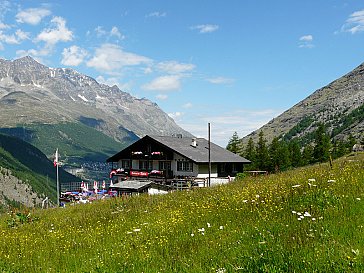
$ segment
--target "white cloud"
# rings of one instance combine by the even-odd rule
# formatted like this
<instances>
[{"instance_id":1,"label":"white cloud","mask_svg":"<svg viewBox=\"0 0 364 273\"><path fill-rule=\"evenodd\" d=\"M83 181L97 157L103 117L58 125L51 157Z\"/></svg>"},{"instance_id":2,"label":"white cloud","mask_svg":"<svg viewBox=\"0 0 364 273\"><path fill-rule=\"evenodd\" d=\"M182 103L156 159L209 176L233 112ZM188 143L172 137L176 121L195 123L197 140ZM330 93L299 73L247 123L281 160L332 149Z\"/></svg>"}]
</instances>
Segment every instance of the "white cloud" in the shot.
<instances>
[{"instance_id":1,"label":"white cloud","mask_svg":"<svg viewBox=\"0 0 364 273\"><path fill-rule=\"evenodd\" d=\"M234 79L227 78L223 77L217 77L213 78L210 78L206 80L209 82L215 84L229 84L234 82Z\"/></svg>"},{"instance_id":2,"label":"white cloud","mask_svg":"<svg viewBox=\"0 0 364 273\"><path fill-rule=\"evenodd\" d=\"M65 19L61 17L52 17L54 18L50 21L54 26L54 28L49 28L45 29L37 36L36 41L41 41L45 42L47 46L51 47L55 45L55 44L59 42L63 42L72 41L73 37L73 35L72 31L67 28Z\"/></svg>"},{"instance_id":3,"label":"white cloud","mask_svg":"<svg viewBox=\"0 0 364 273\"><path fill-rule=\"evenodd\" d=\"M311 35L304 35L299 38L299 47L302 48L312 48L314 47L313 42L313 36Z\"/></svg>"},{"instance_id":4,"label":"white cloud","mask_svg":"<svg viewBox=\"0 0 364 273\"><path fill-rule=\"evenodd\" d=\"M193 104L189 102L185 104L181 107L188 109L192 108L193 106Z\"/></svg>"},{"instance_id":5,"label":"white cloud","mask_svg":"<svg viewBox=\"0 0 364 273\"><path fill-rule=\"evenodd\" d=\"M199 25L193 26L190 28L194 30L196 29L201 33L210 33L218 30L219 28L219 26L218 25L204 24L203 25Z\"/></svg>"},{"instance_id":6,"label":"white cloud","mask_svg":"<svg viewBox=\"0 0 364 273\"><path fill-rule=\"evenodd\" d=\"M149 83L146 84L142 86L142 89L146 90L157 91L171 91L180 89L181 85L181 76L175 75L170 75L166 76L161 76L156 78Z\"/></svg>"},{"instance_id":7,"label":"white cloud","mask_svg":"<svg viewBox=\"0 0 364 273\"><path fill-rule=\"evenodd\" d=\"M158 94L156 97L157 99L161 100L165 100L169 97L167 95L163 94Z\"/></svg>"},{"instance_id":8,"label":"white cloud","mask_svg":"<svg viewBox=\"0 0 364 273\"><path fill-rule=\"evenodd\" d=\"M361 11L356 11L350 15L346 22L342 27L341 30L345 32L349 32L353 34L364 31L364 10L359 10Z\"/></svg>"},{"instance_id":9,"label":"white cloud","mask_svg":"<svg viewBox=\"0 0 364 273\"><path fill-rule=\"evenodd\" d=\"M10 26L6 24L5 24L2 22L0 22L0 29L6 29L10 28Z\"/></svg>"},{"instance_id":10,"label":"white cloud","mask_svg":"<svg viewBox=\"0 0 364 273\"><path fill-rule=\"evenodd\" d=\"M17 13L16 17L16 21L20 23L25 23L33 25L35 25L39 24L41 20L45 17L50 15L51 13L51 11L47 9L41 8L28 8L30 9L23 10Z\"/></svg>"},{"instance_id":11,"label":"white cloud","mask_svg":"<svg viewBox=\"0 0 364 273\"><path fill-rule=\"evenodd\" d=\"M114 36L120 39L124 39L125 37L120 33L119 29L115 26L113 26L110 32L110 36Z\"/></svg>"},{"instance_id":12,"label":"white cloud","mask_svg":"<svg viewBox=\"0 0 364 273\"><path fill-rule=\"evenodd\" d=\"M101 75L96 78L97 82L110 86L114 86L114 85L118 86L119 89L124 91L127 90L131 90L131 84L129 83L120 83L118 79L118 78L113 77L105 78Z\"/></svg>"},{"instance_id":13,"label":"white cloud","mask_svg":"<svg viewBox=\"0 0 364 273\"><path fill-rule=\"evenodd\" d=\"M13 34L8 34L2 33L4 32L0 30L0 41L1 41L8 44L19 44L24 40L29 39L29 33L23 31L19 29Z\"/></svg>"},{"instance_id":14,"label":"white cloud","mask_svg":"<svg viewBox=\"0 0 364 273\"><path fill-rule=\"evenodd\" d=\"M165 17L167 15L166 12L162 12L156 11L157 12L152 12L146 15L147 19L149 17Z\"/></svg>"},{"instance_id":15,"label":"white cloud","mask_svg":"<svg viewBox=\"0 0 364 273\"><path fill-rule=\"evenodd\" d=\"M94 56L87 62L87 66L92 67L100 71L111 73L115 73L117 69L118 70L126 66L134 66L151 63L152 60L146 57L132 53L124 51L120 46L113 44L107 43L96 49Z\"/></svg>"},{"instance_id":16,"label":"white cloud","mask_svg":"<svg viewBox=\"0 0 364 273\"><path fill-rule=\"evenodd\" d=\"M62 64L68 66L77 66L83 62L85 58L88 54L87 51L77 46L74 45L68 48L64 48L62 54L63 57L61 61Z\"/></svg>"},{"instance_id":17,"label":"white cloud","mask_svg":"<svg viewBox=\"0 0 364 273\"><path fill-rule=\"evenodd\" d=\"M313 41L313 36L311 35L303 35L305 36L301 36L299 40L302 41L309 42Z\"/></svg>"},{"instance_id":18,"label":"white cloud","mask_svg":"<svg viewBox=\"0 0 364 273\"><path fill-rule=\"evenodd\" d=\"M95 30L97 37L100 37L106 35L107 33L103 28L102 26L97 26L95 29Z\"/></svg>"},{"instance_id":19,"label":"white cloud","mask_svg":"<svg viewBox=\"0 0 364 273\"><path fill-rule=\"evenodd\" d=\"M171 74L178 74L186 72L191 71L195 68L195 65L193 64L179 63L175 61L164 61L166 62L161 62L157 64L157 68L162 71Z\"/></svg>"},{"instance_id":20,"label":"white cloud","mask_svg":"<svg viewBox=\"0 0 364 273\"><path fill-rule=\"evenodd\" d=\"M172 113L168 113L168 117L169 116L176 121L177 121L185 114L182 112L176 112Z\"/></svg>"},{"instance_id":21,"label":"white cloud","mask_svg":"<svg viewBox=\"0 0 364 273\"><path fill-rule=\"evenodd\" d=\"M102 26L97 26L94 31L95 31L98 38L100 38L104 36L108 38L112 37L116 37L120 39L125 39L125 36L121 34L121 33L117 27L115 26L112 27L110 31L106 31Z\"/></svg>"}]
</instances>

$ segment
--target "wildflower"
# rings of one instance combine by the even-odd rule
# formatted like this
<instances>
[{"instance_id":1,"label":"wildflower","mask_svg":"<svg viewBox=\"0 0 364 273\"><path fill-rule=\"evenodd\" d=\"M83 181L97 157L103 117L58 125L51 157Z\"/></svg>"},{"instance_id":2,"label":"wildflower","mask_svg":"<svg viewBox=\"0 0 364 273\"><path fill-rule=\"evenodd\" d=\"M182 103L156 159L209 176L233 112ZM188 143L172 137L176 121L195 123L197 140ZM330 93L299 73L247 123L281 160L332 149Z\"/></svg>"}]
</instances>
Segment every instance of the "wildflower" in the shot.
<instances>
[{"instance_id":1,"label":"wildflower","mask_svg":"<svg viewBox=\"0 0 364 273\"><path fill-rule=\"evenodd\" d=\"M312 221L315 221L316 219L317 218L312 218Z\"/></svg>"},{"instance_id":2,"label":"wildflower","mask_svg":"<svg viewBox=\"0 0 364 273\"><path fill-rule=\"evenodd\" d=\"M301 216L302 214L303 213L297 212L297 215Z\"/></svg>"},{"instance_id":3,"label":"wildflower","mask_svg":"<svg viewBox=\"0 0 364 273\"><path fill-rule=\"evenodd\" d=\"M308 179L309 182L315 182L317 181L313 178Z\"/></svg>"},{"instance_id":4,"label":"wildflower","mask_svg":"<svg viewBox=\"0 0 364 273\"><path fill-rule=\"evenodd\" d=\"M222 229L225 227L221 226L219 228L220 230L224 230Z\"/></svg>"},{"instance_id":5,"label":"wildflower","mask_svg":"<svg viewBox=\"0 0 364 273\"><path fill-rule=\"evenodd\" d=\"M335 180L329 180L326 182L331 183L333 183L337 181Z\"/></svg>"},{"instance_id":6,"label":"wildflower","mask_svg":"<svg viewBox=\"0 0 364 273\"><path fill-rule=\"evenodd\" d=\"M300 221L302 220L300 217L296 218Z\"/></svg>"},{"instance_id":7,"label":"wildflower","mask_svg":"<svg viewBox=\"0 0 364 273\"><path fill-rule=\"evenodd\" d=\"M311 215L307 212L305 212L304 215L304 217L311 217Z\"/></svg>"},{"instance_id":8,"label":"wildflower","mask_svg":"<svg viewBox=\"0 0 364 273\"><path fill-rule=\"evenodd\" d=\"M247 200L243 200L243 203L247 203L249 201Z\"/></svg>"},{"instance_id":9,"label":"wildflower","mask_svg":"<svg viewBox=\"0 0 364 273\"><path fill-rule=\"evenodd\" d=\"M358 198L355 199L359 201L362 199L358 197Z\"/></svg>"},{"instance_id":10,"label":"wildflower","mask_svg":"<svg viewBox=\"0 0 364 273\"><path fill-rule=\"evenodd\" d=\"M206 230L203 228L197 230L200 232L204 232Z\"/></svg>"},{"instance_id":11,"label":"wildflower","mask_svg":"<svg viewBox=\"0 0 364 273\"><path fill-rule=\"evenodd\" d=\"M132 232L130 231L128 231L127 234L132 234Z\"/></svg>"},{"instance_id":12,"label":"wildflower","mask_svg":"<svg viewBox=\"0 0 364 273\"><path fill-rule=\"evenodd\" d=\"M142 229L139 228L136 228L132 231L137 232L138 232Z\"/></svg>"},{"instance_id":13,"label":"wildflower","mask_svg":"<svg viewBox=\"0 0 364 273\"><path fill-rule=\"evenodd\" d=\"M194 233L191 233L191 237L195 236L194 235Z\"/></svg>"},{"instance_id":14,"label":"wildflower","mask_svg":"<svg viewBox=\"0 0 364 273\"><path fill-rule=\"evenodd\" d=\"M257 194L256 193L256 198L259 198L261 196Z\"/></svg>"},{"instance_id":15,"label":"wildflower","mask_svg":"<svg viewBox=\"0 0 364 273\"><path fill-rule=\"evenodd\" d=\"M292 213L292 214L296 214L297 212L293 210Z\"/></svg>"},{"instance_id":16,"label":"wildflower","mask_svg":"<svg viewBox=\"0 0 364 273\"><path fill-rule=\"evenodd\" d=\"M216 270L216 273L225 273L226 271L226 269L224 268L220 268Z\"/></svg>"},{"instance_id":17,"label":"wildflower","mask_svg":"<svg viewBox=\"0 0 364 273\"><path fill-rule=\"evenodd\" d=\"M258 242L258 244L265 244L267 242L265 241L260 241L262 242Z\"/></svg>"},{"instance_id":18,"label":"wildflower","mask_svg":"<svg viewBox=\"0 0 364 273\"><path fill-rule=\"evenodd\" d=\"M302 186L299 184L295 184L297 185L293 185L292 188L296 188Z\"/></svg>"},{"instance_id":19,"label":"wildflower","mask_svg":"<svg viewBox=\"0 0 364 273\"><path fill-rule=\"evenodd\" d=\"M207 223L207 227L210 228L211 226L211 224L209 223Z\"/></svg>"}]
</instances>

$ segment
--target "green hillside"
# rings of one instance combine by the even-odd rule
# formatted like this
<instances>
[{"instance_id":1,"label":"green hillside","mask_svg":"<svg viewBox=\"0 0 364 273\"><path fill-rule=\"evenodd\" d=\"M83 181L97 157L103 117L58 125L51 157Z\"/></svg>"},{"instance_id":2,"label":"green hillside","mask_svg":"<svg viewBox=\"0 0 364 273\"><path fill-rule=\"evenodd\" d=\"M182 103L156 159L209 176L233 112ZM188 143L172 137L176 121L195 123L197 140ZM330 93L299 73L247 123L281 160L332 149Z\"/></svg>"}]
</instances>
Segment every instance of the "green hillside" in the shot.
<instances>
[{"instance_id":1,"label":"green hillside","mask_svg":"<svg viewBox=\"0 0 364 273\"><path fill-rule=\"evenodd\" d=\"M58 124L39 124L25 125L25 127L7 128L0 129L1 132L18 137L28 142L35 146L48 156L51 157L57 147L61 153L62 157L71 163L73 161L80 161L76 159L83 161L99 161L103 162L110 156L119 151L136 138L132 135L124 137L125 142L123 143L118 142L93 128L92 128L81 123L60 123Z\"/></svg>"},{"instance_id":2,"label":"green hillside","mask_svg":"<svg viewBox=\"0 0 364 273\"><path fill-rule=\"evenodd\" d=\"M34 191L38 193L39 195L43 193L48 196L51 196L55 201L56 193L56 173L53 164L40 150L28 143L17 138L11 136L0 134L0 166L11 170L14 176L15 176L31 185ZM60 168L59 173L61 180L65 182L72 181L78 181L79 179Z\"/></svg>"},{"instance_id":3,"label":"green hillside","mask_svg":"<svg viewBox=\"0 0 364 273\"><path fill-rule=\"evenodd\" d=\"M320 164L269 176L247 177L224 186L181 192L176 192L160 196L143 195L135 197L104 200L90 204L47 210L6 215L0 218L0 228L2 235L0 241L0 269L5 272L220 272L364 272L364 154L357 154L335 160L331 169L329 164Z\"/></svg>"}]
</instances>

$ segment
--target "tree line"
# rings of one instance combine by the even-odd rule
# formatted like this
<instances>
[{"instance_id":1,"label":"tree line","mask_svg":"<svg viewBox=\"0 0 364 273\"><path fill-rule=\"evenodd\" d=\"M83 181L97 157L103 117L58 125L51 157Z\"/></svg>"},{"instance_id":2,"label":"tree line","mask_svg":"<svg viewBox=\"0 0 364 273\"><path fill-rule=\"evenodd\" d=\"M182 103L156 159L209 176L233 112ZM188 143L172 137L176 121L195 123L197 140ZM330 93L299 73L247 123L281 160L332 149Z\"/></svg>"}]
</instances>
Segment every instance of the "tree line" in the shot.
<instances>
[{"instance_id":1,"label":"tree line","mask_svg":"<svg viewBox=\"0 0 364 273\"><path fill-rule=\"evenodd\" d=\"M326 131L324 124L319 124L314 134L313 142L308 144L304 145L296 138L289 140L283 137L275 137L269 145L264 136L264 132L260 130L258 142L256 144L250 136L247 144L243 146L237 132L233 134L228 143L226 149L234 153L244 157L252 162L244 168L247 170L259 170L273 172L283 171L291 168L303 166L320 162L325 162L342 156L350 152L356 141L354 137L350 135L347 140L337 140L331 141L329 134Z\"/></svg>"}]
</instances>

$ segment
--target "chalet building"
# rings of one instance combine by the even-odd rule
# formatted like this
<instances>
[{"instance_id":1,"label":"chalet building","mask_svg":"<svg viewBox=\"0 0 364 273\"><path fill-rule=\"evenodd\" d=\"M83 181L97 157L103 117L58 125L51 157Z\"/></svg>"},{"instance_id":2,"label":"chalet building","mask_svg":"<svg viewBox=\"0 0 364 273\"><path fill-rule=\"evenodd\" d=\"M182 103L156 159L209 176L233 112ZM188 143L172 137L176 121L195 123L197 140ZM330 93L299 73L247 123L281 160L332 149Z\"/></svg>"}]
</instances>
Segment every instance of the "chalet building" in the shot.
<instances>
[{"instance_id":1,"label":"chalet building","mask_svg":"<svg viewBox=\"0 0 364 273\"><path fill-rule=\"evenodd\" d=\"M209 177L209 156L208 141L203 138L187 138L179 136L175 137L167 136L151 136L147 135L106 160L113 163L113 169L111 175L120 176L119 182L122 176L135 176L153 178L172 179L188 177L199 178L205 178ZM210 147L211 177L233 177L239 172L243 172L244 164L250 164L250 161L231 152L211 142Z\"/></svg>"}]
</instances>

